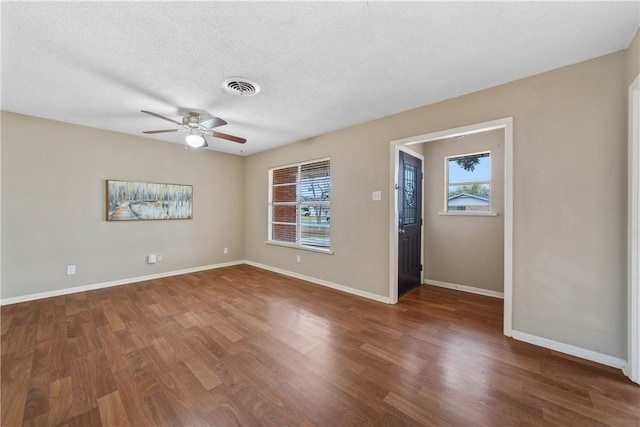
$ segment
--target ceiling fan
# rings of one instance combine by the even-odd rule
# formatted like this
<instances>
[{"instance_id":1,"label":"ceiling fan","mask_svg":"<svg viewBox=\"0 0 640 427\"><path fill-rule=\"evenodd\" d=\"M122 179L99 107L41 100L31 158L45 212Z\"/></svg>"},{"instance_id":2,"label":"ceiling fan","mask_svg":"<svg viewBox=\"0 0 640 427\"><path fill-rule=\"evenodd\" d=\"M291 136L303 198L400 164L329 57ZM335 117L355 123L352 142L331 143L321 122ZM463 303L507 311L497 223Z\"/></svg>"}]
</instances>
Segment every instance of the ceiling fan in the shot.
<instances>
[{"instance_id":1,"label":"ceiling fan","mask_svg":"<svg viewBox=\"0 0 640 427\"><path fill-rule=\"evenodd\" d=\"M235 136L211 130L216 127L222 126L228 123L220 118L214 117L208 120L202 121L201 113L193 112L189 112L186 116L182 117L182 122L177 121L149 111L141 110L141 112L170 122L180 126L178 129L169 129L146 131L142 132L146 134L151 134L175 132L189 132L185 139L186 144L194 148L208 147L205 135L228 140L242 144L246 143L246 139Z\"/></svg>"}]
</instances>

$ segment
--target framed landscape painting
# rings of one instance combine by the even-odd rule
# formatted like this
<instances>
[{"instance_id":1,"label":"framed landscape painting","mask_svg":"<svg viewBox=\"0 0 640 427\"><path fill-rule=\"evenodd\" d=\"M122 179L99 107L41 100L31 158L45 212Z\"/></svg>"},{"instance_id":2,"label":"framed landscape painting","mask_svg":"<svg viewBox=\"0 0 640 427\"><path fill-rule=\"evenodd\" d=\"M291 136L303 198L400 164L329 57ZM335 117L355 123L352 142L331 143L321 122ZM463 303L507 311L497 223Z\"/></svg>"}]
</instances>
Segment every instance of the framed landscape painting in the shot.
<instances>
[{"instance_id":1,"label":"framed landscape painting","mask_svg":"<svg viewBox=\"0 0 640 427\"><path fill-rule=\"evenodd\" d=\"M156 220L192 219L193 190L191 185L185 185L106 180L106 189L107 221Z\"/></svg>"}]
</instances>

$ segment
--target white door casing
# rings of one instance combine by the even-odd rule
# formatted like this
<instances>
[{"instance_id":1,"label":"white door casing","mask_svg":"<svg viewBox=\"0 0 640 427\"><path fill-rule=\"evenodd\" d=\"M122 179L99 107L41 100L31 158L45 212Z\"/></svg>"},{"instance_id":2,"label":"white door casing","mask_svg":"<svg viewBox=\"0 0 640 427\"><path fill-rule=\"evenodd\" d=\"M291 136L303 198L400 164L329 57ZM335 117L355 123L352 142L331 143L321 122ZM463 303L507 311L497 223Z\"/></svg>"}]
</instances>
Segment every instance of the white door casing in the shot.
<instances>
[{"instance_id":1,"label":"white door casing","mask_svg":"<svg viewBox=\"0 0 640 427\"><path fill-rule=\"evenodd\" d=\"M629 87L629 102L628 155L629 159L628 172L628 314L628 342L627 363L623 371L634 382L640 384L640 74Z\"/></svg>"}]
</instances>

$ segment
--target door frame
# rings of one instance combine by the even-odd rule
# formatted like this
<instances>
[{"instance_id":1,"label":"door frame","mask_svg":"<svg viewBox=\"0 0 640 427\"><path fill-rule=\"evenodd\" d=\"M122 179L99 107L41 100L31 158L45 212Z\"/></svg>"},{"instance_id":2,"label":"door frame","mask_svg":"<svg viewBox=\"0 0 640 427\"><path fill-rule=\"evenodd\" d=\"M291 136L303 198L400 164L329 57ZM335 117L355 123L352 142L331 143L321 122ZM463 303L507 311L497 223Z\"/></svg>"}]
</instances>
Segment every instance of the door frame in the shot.
<instances>
[{"instance_id":1,"label":"door frame","mask_svg":"<svg viewBox=\"0 0 640 427\"><path fill-rule=\"evenodd\" d=\"M396 140L390 142L390 199L389 203L390 215L389 232L390 240L389 263L390 267L389 288L389 302L394 305L398 300L398 239L397 241L399 214L397 206L398 196L396 189L398 172L399 156L400 151L406 151L409 146L448 138L467 135L500 129L504 129L504 308L503 331L504 335L511 337L512 333L513 281L513 150L514 146L513 129L513 116L489 121L463 126ZM424 211L424 196L423 198L423 213ZM410 154L415 155L410 149Z\"/></svg>"},{"instance_id":2,"label":"door frame","mask_svg":"<svg viewBox=\"0 0 640 427\"><path fill-rule=\"evenodd\" d=\"M638 75L629 87L629 97L628 152L628 231L628 295L627 362L622 372L634 382L640 384L640 252L640 75Z\"/></svg>"}]
</instances>

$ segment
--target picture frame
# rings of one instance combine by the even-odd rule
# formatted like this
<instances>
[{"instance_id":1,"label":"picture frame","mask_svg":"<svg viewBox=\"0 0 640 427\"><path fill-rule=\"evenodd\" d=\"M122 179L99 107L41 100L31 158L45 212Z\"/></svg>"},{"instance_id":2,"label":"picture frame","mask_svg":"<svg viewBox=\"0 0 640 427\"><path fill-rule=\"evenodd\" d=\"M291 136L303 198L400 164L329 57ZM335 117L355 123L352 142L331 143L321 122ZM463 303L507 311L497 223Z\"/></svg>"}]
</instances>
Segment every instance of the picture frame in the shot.
<instances>
[{"instance_id":1,"label":"picture frame","mask_svg":"<svg viewBox=\"0 0 640 427\"><path fill-rule=\"evenodd\" d=\"M193 219L193 185L113 180L106 180L106 221L170 220Z\"/></svg>"}]
</instances>

